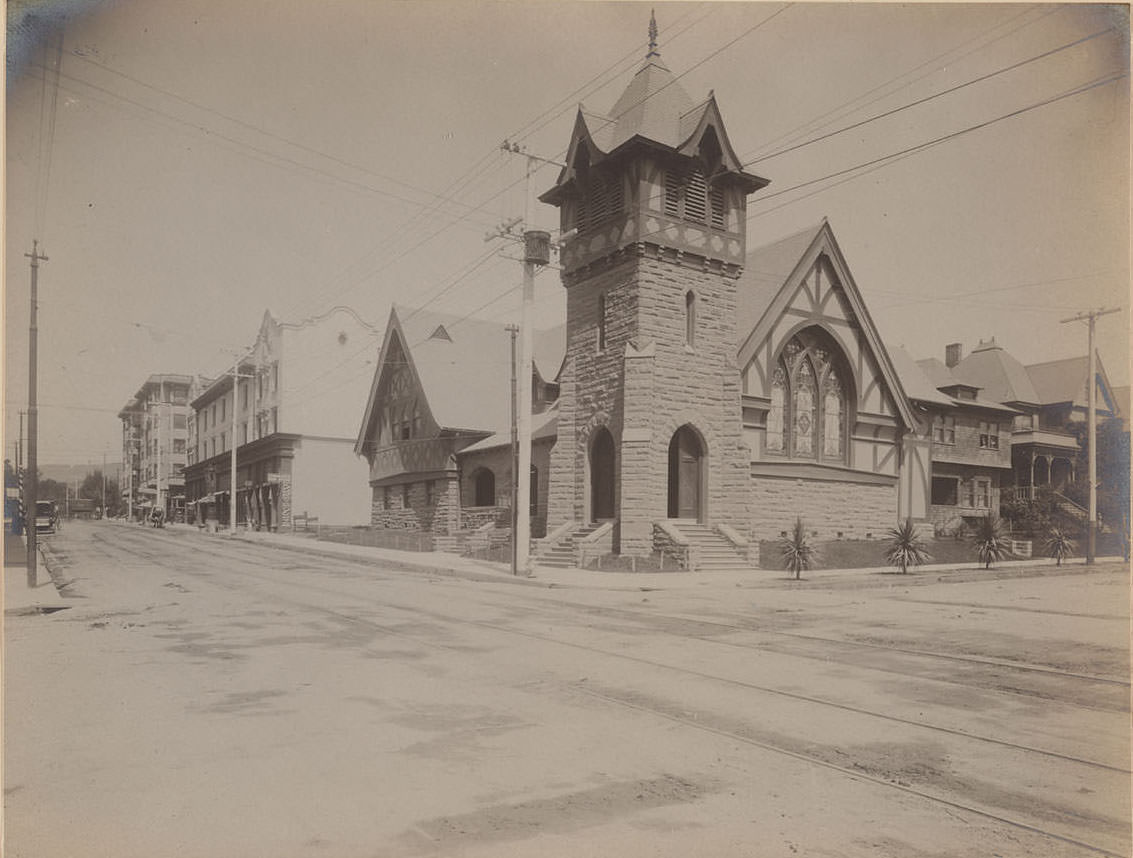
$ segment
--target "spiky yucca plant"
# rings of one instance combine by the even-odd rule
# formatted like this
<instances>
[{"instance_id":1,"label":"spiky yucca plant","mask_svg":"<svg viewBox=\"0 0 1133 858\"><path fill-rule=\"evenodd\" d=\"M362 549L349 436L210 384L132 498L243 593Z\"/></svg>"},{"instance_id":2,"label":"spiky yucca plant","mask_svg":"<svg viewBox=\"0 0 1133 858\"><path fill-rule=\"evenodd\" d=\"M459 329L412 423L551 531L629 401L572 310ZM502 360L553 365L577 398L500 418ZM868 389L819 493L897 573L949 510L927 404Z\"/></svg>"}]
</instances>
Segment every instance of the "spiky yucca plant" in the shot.
<instances>
[{"instance_id":1,"label":"spiky yucca plant","mask_svg":"<svg viewBox=\"0 0 1133 858\"><path fill-rule=\"evenodd\" d=\"M992 562L997 562L1008 556L1010 544L1003 527L1001 520L995 516L988 516L980 519L975 529L974 540L977 555L980 561L985 563L985 569L989 568Z\"/></svg>"},{"instance_id":2,"label":"spiky yucca plant","mask_svg":"<svg viewBox=\"0 0 1133 858\"><path fill-rule=\"evenodd\" d=\"M907 518L904 522L886 532L889 539L884 556L886 562L900 569L901 574L907 574L907 567L921 565L927 562L931 557L924 545L911 518Z\"/></svg>"},{"instance_id":3,"label":"spiky yucca plant","mask_svg":"<svg viewBox=\"0 0 1133 858\"><path fill-rule=\"evenodd\" d=\"M1055 527L1050 530L1044 543L1044 547L1047 555L1056 559L1056 565L1060 566L1063 559L1076 551L1076 542L1063 529Z\"/></svg>"},{"instance_id":4,"label":"spiky yucca plant","mask_svg":"<svg viewBox=\"0 0 1133 858\"><path fill-rule=\"evenodd\" d=\"M780 543L782 554L787 570L795 573L795 578L800 580L802 571L810 569L817 556L817 549L811 544L801 517L798 517L789 535L781 538Z\"/></svg>"}]
</instances>

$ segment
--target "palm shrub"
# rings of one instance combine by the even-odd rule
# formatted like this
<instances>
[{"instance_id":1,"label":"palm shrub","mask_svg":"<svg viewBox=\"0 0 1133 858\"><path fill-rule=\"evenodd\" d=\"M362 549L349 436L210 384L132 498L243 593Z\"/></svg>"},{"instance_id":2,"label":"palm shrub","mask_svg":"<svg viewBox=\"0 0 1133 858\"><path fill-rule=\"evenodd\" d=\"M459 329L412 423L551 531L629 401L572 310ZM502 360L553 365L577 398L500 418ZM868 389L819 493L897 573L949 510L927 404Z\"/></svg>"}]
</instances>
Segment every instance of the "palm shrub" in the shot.
<instances>
[{"instance_id":1,"label":"palm shrub","mask_svg":"<svg viewBox=\"0 0 1133 858\"><path fill-rule=\"evenodd\" d=\"M810 569L817 557L817 549L811 544L801 517L798 517L789 535L781 538L780 543L782 554L787 570L794 573L796 579L801 578L801 572Z\"/></svg>"},{"instance_id":2,"label":"palm shrub","mask_svg":"<svg viewBox=\"0 0 1133 858\"><path fill-rule=\"evenodd\" d=\"M907 574L907 567L921 565L928 561L931 557L920 538L918 531L910 517L905 521L888 530L887 535L889 539L884 556L886 562L900 569L901 574Z\"/></svg>"},{"instance_id":3,"label":"palm shrub","mask_svg":"<svg viewBox=\"0 0 1133 858\"><path fill-rule=\"evenodd\" d=\"M985 569L989 568L992 562L997 562L1009 555L1010 543L1000 519L995 516L988 516L980 519L974 534L974 543L979 560L985 563Z\"/></svg>"},{"instance_id":4,"label":"palm shrub","mask_svg":"<svg viewBox=\"0 0 1133 858\"><path fill-rule=\"evenodd\" d=\"M1060 566L1063 559L1068 556L1073 554L1076 549L1076 542L1062 528L1052 528L1043 544L1047 555L1056 559L1056 565Z\"/></svg>"}]
</instances>

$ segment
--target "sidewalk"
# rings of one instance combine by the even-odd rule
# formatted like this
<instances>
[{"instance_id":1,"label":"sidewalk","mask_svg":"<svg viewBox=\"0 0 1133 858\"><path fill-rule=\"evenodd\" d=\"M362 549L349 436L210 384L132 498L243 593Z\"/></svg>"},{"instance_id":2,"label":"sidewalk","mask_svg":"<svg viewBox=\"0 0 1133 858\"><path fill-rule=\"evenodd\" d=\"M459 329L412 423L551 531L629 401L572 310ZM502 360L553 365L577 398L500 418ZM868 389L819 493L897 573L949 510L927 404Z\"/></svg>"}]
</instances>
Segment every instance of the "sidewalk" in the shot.
<instances>
[{"instance_id":1,"label":"sidewalk","mask_svg":"<svg viewBox=\"0 0 1133 858\"><path fill-rule=\"evenodd\" d=\"M417 552L322 541L310 537L279 533L239 531L234 539L304 554L380 564L387 567L437 575L541 587L624 590L693 588L708 585L731 587L807 587L854 581L863 585L883 578L893 584L933 575L970 572L984 573L989 578L1013 577L1043 566L1043 574L1054 573L1057 567L1054 559L1042 558L998 562L986 571L980 562L923 565L903 576L886 567L838 569L819 568L805 572L801 581L794 580L783 570L757 569L703 572L629 572L543 567L534 562L530 575L513 576L508 565L439 552ZM225 531L210 535L190 525L167 525L171 529L193 532L216 539L231 539ZM1085 572L1084 557L1063 561L1062 566ZM1120 557L1097 557L1097 563L1123 562Z\"/></svg>"},{"instance_id":2,"label":"sidewalk","mask_svg":"<svg viewBox=\"0 0 1133 858\"><path fill-rule=\"evenodd\" d=\"M3 573L3 611L5 615L17 615L48 612L65 606L41 553L37 565L37 586L29 589L27 581L26 544L23 537L5 533L5 551Z\"/></svg>"}]
</instances>

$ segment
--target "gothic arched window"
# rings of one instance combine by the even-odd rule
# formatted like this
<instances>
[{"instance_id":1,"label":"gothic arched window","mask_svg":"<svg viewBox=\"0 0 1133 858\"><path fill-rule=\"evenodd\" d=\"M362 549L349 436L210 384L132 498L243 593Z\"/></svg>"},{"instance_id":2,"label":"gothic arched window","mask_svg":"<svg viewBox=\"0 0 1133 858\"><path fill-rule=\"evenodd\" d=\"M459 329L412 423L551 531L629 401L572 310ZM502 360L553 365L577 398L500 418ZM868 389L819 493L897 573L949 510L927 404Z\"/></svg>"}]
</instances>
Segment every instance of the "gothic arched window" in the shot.
<instances>
[{"instance_id":1,"label":"gothic arched window","mask_svg":"<svg viewBox=\"0 0 1133 858\"><path fill-rule=\"evenodd\" d=\"M695 347L695 340L697 299L695 293L690 289L686 294L685 298L686 322L686 345L690 348Z\"/></svg>"},{"instance_id":2,"label":"gothic arched window","mask_svg":"<svg viewBox=\"0 0 1133 858\"><path fill-rule=\"evenodd\" d=\"M847 393L847 374L840 361L834 359L834 348L827 335L815 328L799 333L787 343L778 359L772 375L770 391L770 405L767 418L765 448L767 452L803 459L842 464L846 459Z\"/></svg>"}]
</instances>

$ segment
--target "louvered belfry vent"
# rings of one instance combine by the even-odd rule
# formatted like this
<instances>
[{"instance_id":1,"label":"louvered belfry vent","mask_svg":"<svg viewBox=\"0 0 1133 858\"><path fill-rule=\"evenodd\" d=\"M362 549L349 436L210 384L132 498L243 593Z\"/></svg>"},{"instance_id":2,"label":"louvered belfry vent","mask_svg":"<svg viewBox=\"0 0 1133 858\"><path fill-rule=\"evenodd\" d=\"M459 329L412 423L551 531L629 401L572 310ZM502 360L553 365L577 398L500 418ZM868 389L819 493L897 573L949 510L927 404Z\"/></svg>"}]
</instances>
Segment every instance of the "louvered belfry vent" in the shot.
<instances>
[{"instance_id":1,"label":"louvered belfry vent","mask_svg":"<svg viewBox=\"0 0 1133 858\"><path fill-rule=\"evenodd\" d=\"M685 219L701 223L706 223L706 187L703 174L698 170L690 174L686 188L685 205Z\"/></svg>"},{"instance_id":2,"label":"louvered belfry vent","mask_svg":"<svg viewBox=\"0 0 1133 858\"><path fill-rule=\"evenodd\" d=\"M715 186L711 189L709 197L711 214L711 226L718 229L726 229L725 196L723 188Z\"/></svg>"},{"instance_id":3,"label":"louvered belfry vent","mask_svg":"<svg viewBox=\"0 0 1133 858\"><path fill-rule=\"evenodd\" d=\"M578 199L577 215L575 226L581 232L600 226L622 214L625 209L625 197L624 188L621 178L617 176L607 178L591 173L590 180L582 190Z\"/></svg>"},{"instance_id":4,"label":"louvered belfry vent","mask_svg":"<svg viewBox=\"0 0 1133 858\"><path fill-rule=\"evenodd\" d=\"M677 218L681 217L681 202L683 187L683 177L675 170L667 170L665 174L665 200L664 209L667 216Z\"/></svg>"},{"instance_id":5,"label":"louvered belfry vent","mask_svg":"<svg viewBox=\"0 0 1133 858\"><path fill-rule=\"evenodd\" d=\"M676 169L665 170L664 192L664 212L666 216L696 223L705 224L718 229L725 229L727 224L725 191L721 186L708 187L703 172L698 169L686 172Z\"/></svg>"}]
</instances>

